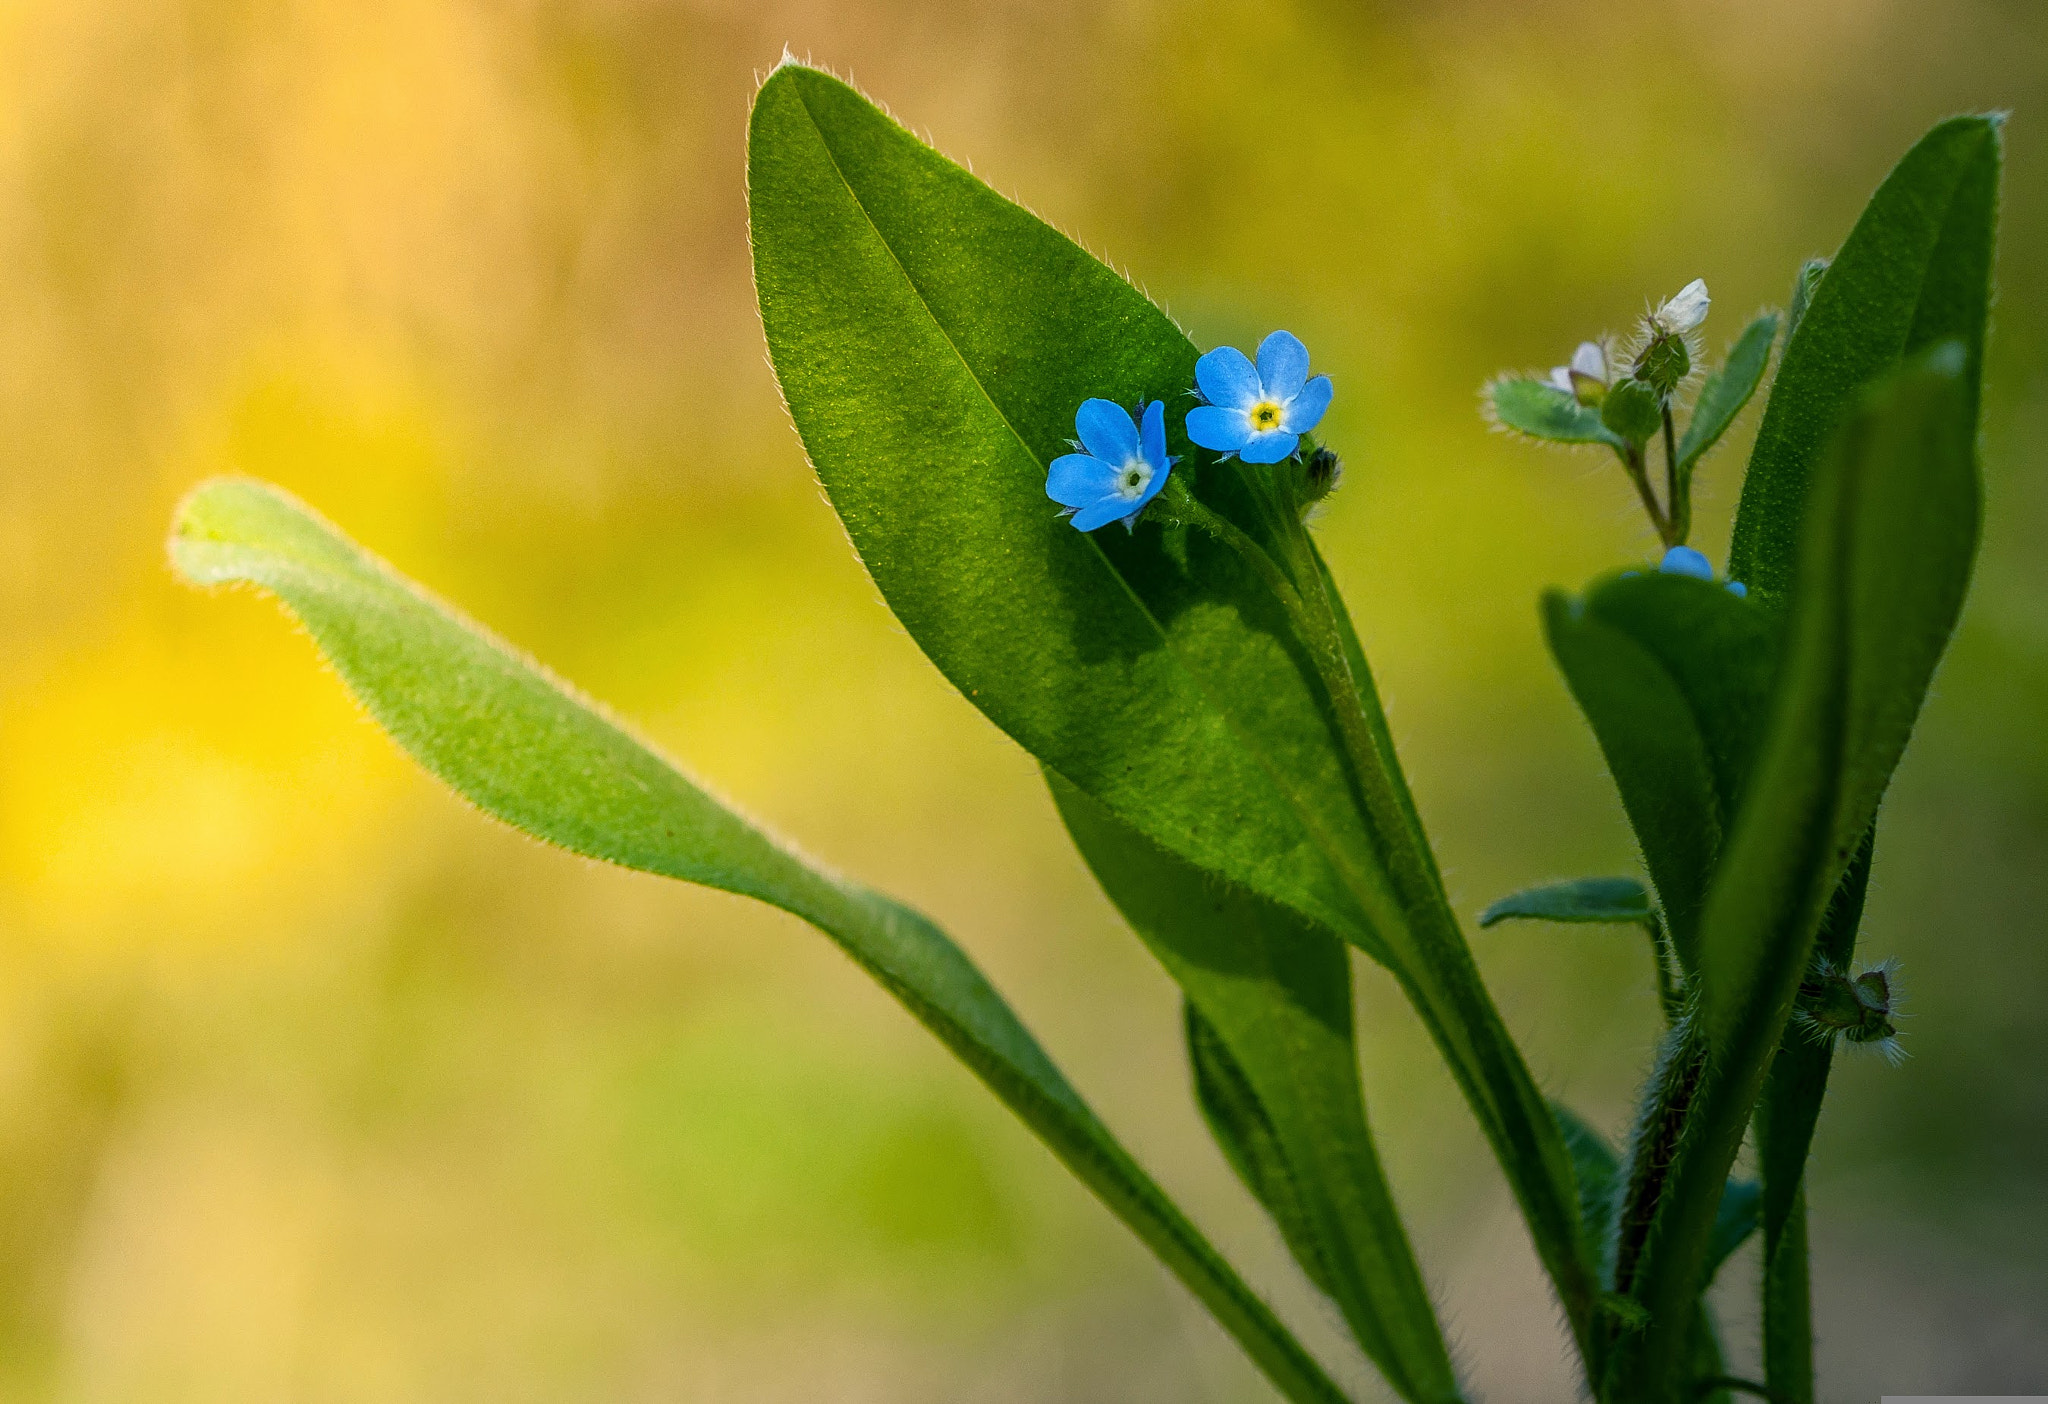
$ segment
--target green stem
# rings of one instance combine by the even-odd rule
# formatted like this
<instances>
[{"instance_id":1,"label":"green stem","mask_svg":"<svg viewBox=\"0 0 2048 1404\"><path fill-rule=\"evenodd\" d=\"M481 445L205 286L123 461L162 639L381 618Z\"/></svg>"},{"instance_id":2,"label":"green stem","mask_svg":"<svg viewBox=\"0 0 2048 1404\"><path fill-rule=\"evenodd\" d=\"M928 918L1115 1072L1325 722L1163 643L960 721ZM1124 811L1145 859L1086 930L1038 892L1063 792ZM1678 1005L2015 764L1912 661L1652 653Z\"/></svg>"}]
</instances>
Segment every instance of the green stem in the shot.
<instances>
[{"instance_id":1,"label":"green stem","mask_svg":"<svg viewBox=\"0 0 2048 1404\"><path fill-rule=\"evenodd\" d=\"M1679 463L1673 414L1668 402L1662 408L1662 428L1666 459L1667 512L1669 529L1664 538L1667 546L1684 545L1689 537L1691 517L1689 482Z\"/></svg>"},{"instance_id":2,"label":"green stem","mask_svg":"<svg viewBox=\"0 0 2048 1404\"><path fill-rule=\"evenodd\" d=\"M1765 1270L1763 1276L1763 1340L1766 1381L1772 1396L1786 1404L1813 1404L1815 1387L1806 1204L1803 1184L1797 1192L1781 1232L1765 1244Z\"/></svg>"},{"instance_id":3,"label":"green stem","mask_svg":"<svg viewBox=\"0 0 2048 1404\"><path fill-rule=\"evenodd\" d=\"M1637 490L1643 505L1662 541L1667 545L1677 544L1672 539L1671 525L1649 481L1642 445L1631 441L1619 452L1625 468Z\"/></svg>"},{"instance_id":4,"label":"green stem","mask_svg":"<svg viewBox=\"0 0 2048 1404\"><path fill-rule=\"evenodd\" d=\"M1535 1084L1478 977L1412 804L1399 781L1398 764L1367 703L1369 683L1357 676L1322 566L1296 506L1267 498L1281 522L1274 539L1286 568L1236 525L1199 502L1176 478L1164 492L1166 516L1211 533L1240 555L1288 610L1328 695L1338 736L1353 775L1367 827L1377 838L1393 888L1393 909L1367 876L1338 865L1366 908L1390 926L1380 934L1406 955L1393 970L1428 1027L1476 1114L1518 1198L1541 1258L1553 1279L1582 1358L1590 1362L1598 1277L1587 1252L1562 1141ZM1252 482L1254 496L1271 492L1265 484Z\"/></svg>"}]
</instances>

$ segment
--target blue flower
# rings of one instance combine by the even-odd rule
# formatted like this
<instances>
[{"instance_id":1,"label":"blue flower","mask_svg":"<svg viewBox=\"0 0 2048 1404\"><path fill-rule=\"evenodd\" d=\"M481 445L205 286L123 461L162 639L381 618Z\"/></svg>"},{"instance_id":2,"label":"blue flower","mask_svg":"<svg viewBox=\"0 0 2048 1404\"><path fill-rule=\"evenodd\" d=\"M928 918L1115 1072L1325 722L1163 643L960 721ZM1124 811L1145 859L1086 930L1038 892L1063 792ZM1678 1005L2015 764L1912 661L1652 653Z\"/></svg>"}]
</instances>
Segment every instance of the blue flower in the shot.
<instances>
[{"instance_id":1,"label":"blue flower","mask_svg":"<svg viewBox=\"0 0 2048 1404\"><path fill-rule=\"evenodd\" d=\"M1207 404L1190 411L1185 425L1194 443L1223 454L1235 453L1244 463L1274 464L1294 454L1300 435L1317 426L1327 409L1334 391L1327 375L1308 379L1309 354L1301 341L1285 330L1271 333L1258 347L1256 366L1234 347L1218 347L1200 358L1196 367L1196 381Z\"/></svg>"},{"instance_id":2,"label":"blue flower","mask_svg":"<svg viewBox=\"0 0 2048 1404\"><path fill-rule=\"evenodd\" d=\"M1076 429L1083 452L1064 455L1051 462L1046 489L1048 496L1068 509L1074 527L1087 533L1120 519L1132 531L1138 514L1165 485L1174 460L1166 454L1163 401L1153 400L1143 411L1142 430L1123 407L1106 399L1086 399L1076 414Z\"/></svg>"},{"instance_id":3,"label":"blue flower","mask_svg":"<svg viewBox=\"0 0 2048 1404\"><path fill-rule=\"evenodd\" d=\"M1658 566L1661 573L1684 575L1710 581L1715 578L1715 572L1708 558L1695 549L1684 546L1673 546L1666 553ZM1725 588L1731 593L1743 598L1748 593L1743 582L1728 581Z\"/></svg>"}]
</instances>

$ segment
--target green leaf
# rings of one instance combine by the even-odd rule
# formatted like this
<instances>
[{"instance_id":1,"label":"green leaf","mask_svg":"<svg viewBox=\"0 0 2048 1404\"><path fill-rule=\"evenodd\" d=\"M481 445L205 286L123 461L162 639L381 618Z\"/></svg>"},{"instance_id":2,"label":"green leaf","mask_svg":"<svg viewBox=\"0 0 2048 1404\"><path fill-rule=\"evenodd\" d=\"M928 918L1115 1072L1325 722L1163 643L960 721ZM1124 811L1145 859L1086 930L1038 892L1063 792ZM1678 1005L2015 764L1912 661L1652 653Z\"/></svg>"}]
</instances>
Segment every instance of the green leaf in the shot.
<instances>
[{"instance_id":1,"label":"green leaf","mask_svg":"<svg viewBox=\"0 0 2048 1404\"><path fill-rule=\"evenodd\" d=\"M1072 785L1048 771L1050 787L1069 831L1114 903L1186 993L1189 1046L1199 1103L1228 1159L1272 1217L1307 1276L1337 1303L1362 1348L1405 1399L1457 1399L1455 1374L1423 1280L1384 1178L1366 1118L1354 1039L1348 958L1342 942L1275 904L1205 877L1119 822Z\"/></svg>"},{"instance_id":2,"label":"green leaf","mask_svg":"<svg viewBox=\"0 0 2048 1404\"><path fill-rule=\"evenodd\" d=\"M1963 396L1969 419L1975 419L1995 239L2002 118L1961 116L1935 126L1889 174L1817 285L1783 356L1750 460L1731 543L1729 573L1769 603L1791 589L1806 507L1825 447L1862 389L1913 354L1952 338L1964 345Z\"/></svg>"},{"instance_id":3,"label":"green leaf","mask_svg":"<svg viewBox=\"0 0 2048 1404\"><path fill-rule=\"evenodd\" d=\"M787 847L713 800L672 765L532 662L399 576L285 493L247 480L216 480L197 489L178 512L170 547L176 569L195 584L253 584L273 594L296 616L369 714L413 757L479 808L534 837L589 857L758 898L822 929L974 1071L1193 1291L1291 1399L1334 1404L1343 1394L1111 1136L977 969L947 936L914 910L815 868Z\"/></svg>"},{"instance_id":4,"label":"green leaf","mask_svg":"<svg viewBox=\"0 0 2048 1404\"><path fill-rule=\"evenodd\" d=\"M1775 1046L1821 919L1870 824L1909 735L1967 592L1981 528L1974 399L1961 349L1951 342L1933 350L1873 397L1845 426L1816 481L1798 585L1787 626L1786 655L1751 791L1745 798L1723 874L1717 879L1702 938L1707 1025L1719 1049L1767 1032L1766 1049Z\"/></svg>"},{"instance_id":5,"label":"green leaf","mask_svg":"<svg viewBox=\"0 0 2048 1404\"><path fill-rule=\"evenodd\" d=\"M1499 426L1531 438L1562 444L1600 443L1619 448L1622 442L1602 421L1600 411L1581 405L1576 397L1547 382L1534 378L1504 376L1490 383L1486 390L1490 419Z\"/></svg>"},{"instance_id":6,"label":"green leaf","mask_svg":"<svg viewBox=\"0 0 2048 1404\"><path fill-rule=\"evenodd\" d=\"M1596 584L1582 602L1553 591L1543 601L1546 632L1554 657L1595 733L1640 844L1682 969L1696 969L1698 920L1726 826L1732 818L1772 666L1772 626L1767 614L1708 581L1662 573L1628 573Z\"/></svg>"},{"instance_id":7,"label":"green leaf","mask_svg":"<svg viewBox=\"0 0 2048 1404\"><path fill-rule=\"evenodd\" d=\"M1754 1110L1771 1056L1778 1048L1822 918L1868 831L1967 592L1979 532L1980 496L1975 455L1975 403L1959 346L1939 345L1869 396L1841 430L1815 479L1769 716L1738 816L1716 871L1699 932L1703 1030L1712 1052L1691 1103L1685 1144L1672 1166L1636 1295L1658 1324L1671 1319L1698 1290L1715 1203ZM1678 1341L1652 1324L1628 1380L1657 1379L1673 1365ZM1837 275L1831 269L1816 297L1816 308Z\"/></svg>"},{"instance_id":8,"label":"green leaf","mask_svg":"<svg viewBox=\"0 0 2048 1404\"><path fill-rule=\"evenodd\" d=\"M1518 891L1493 903L1480 914L1479 925L1484 928L1515 918L1571 923L1645 923L1654 912L1648 891L1636 879L1624 877L1602 877L1571 880Z\"/></svg>"},{"instance_id":9,"label":"green leaf","mask_svg":"<svg viewBox=\"0 0 2048 1404\"><path fill-rule=\"evenodd\" d=\"M760 89L750 123L749 196L757 291L772 361L797 428L829 497L888 605L944 675L1012 738L1128 828L1201 872L1257 894L1359 947L1392 968L1418 1009L1499 1155L1574 1324L1584 1323L1591 1289L1571 1225L1568 1164L1539 1096L1488 999L1430 864L1360 659L1353 659L1387 771L1369 778L1352 774L1318 672L1284 609L1249 565L1208 536L1153 525L1081 535L1064 522L1043 493L1048 463L1066 450L1083 399L1185 404L1197 351L1165 314L1103 263L926 146L847 86L818 71L785 64ZM1237 465L1199 466L1174 413L1168 441L1205 502L1259 542L1276 543L1249 481ZM1358 800L1365 778L1395 792L1394 829L1367 825Z\"/></svg>"},{"instance_id":10,"label":"green leaf","mask_svg":"<svg viewBox=\"0 0 2048 1404\"><path fill-rule=\"evenodd\" d=\"M1688 477L1699 459L1717 443L1752 397L1766 370L1778 327L1778 315L1767 312L1752 320L1731 347L1724 362L1707 377L1678 446L1679 472Z\"/></svg>"},{"instance_id":11,"label":"green leaf","mask_svg":"<svg viewBox=\"0 0 2048 1404\"><path fill-rule=\"evenodd\" d=\"M1183 1025L1197 1105L1209 1130L1240 1180L1271 1216L1302 1270L1325 1295L1334 1297L1340 1288L1328 1262L1272 1118L1265 1109L1250 1078L1239 1065L1221 1034L1203 1018L1191 1000L1183 999Z\"/></svg>"}]
</instances>

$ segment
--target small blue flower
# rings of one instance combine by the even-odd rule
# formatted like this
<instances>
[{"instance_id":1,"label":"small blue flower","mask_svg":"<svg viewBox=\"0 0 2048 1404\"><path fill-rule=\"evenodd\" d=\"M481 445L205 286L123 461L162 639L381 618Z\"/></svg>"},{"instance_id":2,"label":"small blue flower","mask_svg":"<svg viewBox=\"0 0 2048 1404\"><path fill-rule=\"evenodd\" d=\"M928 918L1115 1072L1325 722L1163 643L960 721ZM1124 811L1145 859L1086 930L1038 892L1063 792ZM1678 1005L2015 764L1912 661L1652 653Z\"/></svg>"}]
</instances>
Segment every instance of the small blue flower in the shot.
<instances>
[{"instance_id":1,"label":"small blue flower","mask_svg":"<svg viewBox=\"0 0 2048 1404\"><path fill-rule=\"evenodd\" d=\"M1658 566L1661 573L1684 575L1711 581L1716 577L1709 559L1695 549L1684 546L1673 546L1666 553ZM1740 581L1728 581L1725 588L1737 597L1746 597L1746 586Z\"/></svg>"},{"instance_id":2,"label":"small blue flower","mask_svg":"<svg viewBox=\"0 0 2048 1404\"><path fill-rule=\"evenodd\" d=\"M1106 399L1086 399L1076 414L1076 429L1083 452L1064 455L1051 462L1046 489L1048 496L1066 508L1075 528L1088 533L1119 519L1133 531L1137 515L1165 485L1174 460L1165 453L1164 402L1155 399L1143 411L1142 430L1123 407Z\"/></svg>"},{"instance_id":3,"label":"small blue flower","mask_svg":"<svg viewBox=\"0 0 2048 1404\"><path fill-rule=\"evenodd\" d=\"M1218 347L1200 358L1196 367L1197 384L1208 403L1190 411L1186 423L1188 435L1198 445L1224 454L1235 453L1245 463L1272 464L1294 454L1300 435L1317 426L1327 409L1334 391L1327 375L1308 379L1309 354L1301 341L1285 330L1272 332L1258 347L1256 365L1233 347Z\"/></svg>"}]
</instances>

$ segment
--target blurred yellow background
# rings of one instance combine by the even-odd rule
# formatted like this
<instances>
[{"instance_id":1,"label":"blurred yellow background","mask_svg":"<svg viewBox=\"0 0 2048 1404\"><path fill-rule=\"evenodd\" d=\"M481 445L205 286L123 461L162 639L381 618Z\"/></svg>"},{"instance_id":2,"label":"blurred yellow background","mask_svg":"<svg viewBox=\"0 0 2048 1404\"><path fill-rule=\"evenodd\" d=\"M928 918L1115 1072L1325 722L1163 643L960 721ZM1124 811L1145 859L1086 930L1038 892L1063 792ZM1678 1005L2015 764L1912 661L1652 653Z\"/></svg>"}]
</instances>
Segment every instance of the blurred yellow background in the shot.
<instances>
[{"instance_id":1,"label":"blurred yellow background","mask_svg":"<svg viewBox=\"0 0 2048 1404\"><path fill-rule=\"evenodd\" d=\"M267 602L180 591L159 546L176 497L213 472L269 477L633 718L713 784L820 855L931 910L980 959L1113 1125L1322 1345L1336 1340L1191 1112L1171 991L1072 856L1029 762L948 689L882 608L810 478L764 362L745 243L743 124L754 81L788 47L853 78L941 147L1129 271L1208 345L1292 327L1339 385L1328 429L1351 472L1323 525L1462 910L1529 881L1634 867L1617 802L1536 632L1536 592L1648 554L1652 543L1612 466L1490 436L1475 391L1499 367L1545 367L1697 274L1714 289L1713 346L1842 236L1892 159L1948 111L2013 109L1986 441L1991 515L1975 598L1887 811L1863 953L1902 958L1910 1061L1843 1060L1812 1175L1826 1397L2048 1389L2048 270L2048 13L2034 0L1441 0L1430 4L704 0L14 0L0 8L0 1400L112 1401L1253 1401L1270 1396L1188 1299L974 1082L812 931L759 908L545 852L471 814L396 755ZM1570 1398L1555 1317L1471 1120L1383 976L1359 984L1373 1118L1469 1374L1497 1402ZM1506 928L1475 938L1488 976L1546 1085L1618 1127L1657 1023L1645 956L1626 935ZM1749 424L1704 472L1708 551L1719 561ZM1730 1332L1751 1326L1749 1254L1727 1271Z\"/></svg>"}]
</instances>

